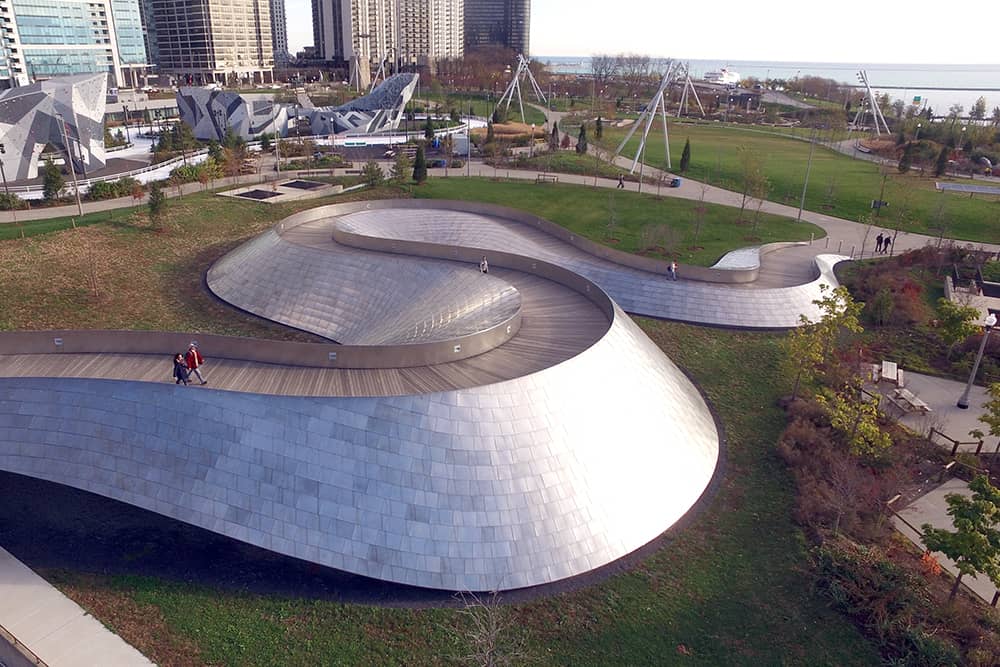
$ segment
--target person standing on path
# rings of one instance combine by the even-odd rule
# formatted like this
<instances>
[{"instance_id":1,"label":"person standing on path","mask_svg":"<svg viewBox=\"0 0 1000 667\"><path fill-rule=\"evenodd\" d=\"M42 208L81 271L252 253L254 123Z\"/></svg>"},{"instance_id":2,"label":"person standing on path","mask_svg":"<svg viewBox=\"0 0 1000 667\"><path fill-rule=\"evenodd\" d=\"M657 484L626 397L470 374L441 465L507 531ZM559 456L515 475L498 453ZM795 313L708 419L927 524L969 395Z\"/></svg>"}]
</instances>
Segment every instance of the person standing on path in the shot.
<instances>
[{"instance_id":1,"label":"person standing on path","mask_svg":"<svg viewBox=\"0 0 1000 667\"><path fill-rule=\"evenodd\" d=\"M199 368L204 364L204 359L197 347L197 342L191 342L187 353L185 359L188 370L196 375L200 381L201 385L207 384L207 380L205 380Z\"/></svg>"},{"instance_id":2,"label":"person standing on path","mask_svg":"<svg viewBox=\"0 0 1000 667\"><path fill-rule=\"evenodd\" d=\"M621 172L618 177L618 183L617 188L620 189L624 189L624 176Z\"/></svg>"},{"instance_id":3,"label":"person standing on path","mask_svg":"<svg viewBox=\"0 0 1000 667\"><path fill-rule=\"evenodd\" d=\"M882 249L883 254L888 254L889 251L892 244L892 238L887 234L883 241L883 251Z\"/></svg>"},{"instance_id":4,"label":"person standing on path","mask_svg":"<svg viewBox=\"0 0 1000 667\"><path fill-rule=\"evenodd\" d=\"M173 375L175 378L175 384L184 384L185 386L189 384L189 376L187 366L184 355L178 352L173 359Z\"/></svg>"},{"instance_id":5,"label":"person standing on path","mask_svg":"<svg viewBox=\"0 0 1000 667\"><path fill-rule=\"evenodd\" d=\"M881 231L876 238L876 246L875 253L880 254L882 250L883 244L883 236Z\"/></svg>"},{"instance_id":6,"label":"person standing on path","mask_svg":"<svg viewBox=\"0 0 1000 667\"><path fill-rule=\"evenodd\" d=\"M672 280L677 281L677 272L678 266L676 261L672 260L669 268Z\"/></svg>"},{"instance_id":7,"label":"person standing on path","mask_svg":"<svg viewBox=\"0 0 1000 667\"><path fill-rule=\"evenodd\" d=\"M489 270L489 264L488 266L487 256L483 255L479 267L482 274L488 274Z\"/></svg>"}]
</instances>

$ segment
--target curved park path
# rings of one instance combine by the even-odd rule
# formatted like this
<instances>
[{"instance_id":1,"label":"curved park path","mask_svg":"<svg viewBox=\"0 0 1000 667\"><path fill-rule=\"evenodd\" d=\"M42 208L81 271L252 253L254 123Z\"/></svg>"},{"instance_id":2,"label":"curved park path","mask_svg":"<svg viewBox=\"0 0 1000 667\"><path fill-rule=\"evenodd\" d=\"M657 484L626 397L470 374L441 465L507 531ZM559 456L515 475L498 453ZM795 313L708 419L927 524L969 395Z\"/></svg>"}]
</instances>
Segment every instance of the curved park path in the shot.
<instances>
[{"instance_id":1,"label":"curved park path","mask_svg":"<svg viewBox=\"0 0 1000 667\"><path fill-rule=\"evenodd\" d=\"M871 255L874 245L874 237L883 229L876 225L870 227L856 222L817 212L802 210L801 219L821 227L826 233L826 237L813 243L809 249L800 249L790 254L803 256L829 252L860 258ZM679 188L660 188L660 195L735 207L739 207L742 197L739 193L685 178ZM541 170L507 169L496 169L479 161L472 161L465 169L447 169L449 177L475 176L486 177L499 177L521 180L535 180ZM74 205L17 211L16 220L20 222L78 215L78 208ZM899 231L893 247L893 253L914 249L940 242L937 237L922 234ZM558 182L614 189L618 184L616 179L597 178L593 176L558 173ZM147 202L145 196L141 201L128 198L83 203L84 214L128 207ZM219 187L243 185L265 182L269 173L266 159L261 174L218 179L215 184ZM794 218L798 216L798 207L765 200L761 210L768 213ZM204 191L203 185L196 182L183 185L180 189L168 188L163 191L169 198ZM651 192L657 190L655 185L625 182L625 190ZM1000 243L975 243L956 240L955 243L965 243L1000 254ZM612 161L625 172L631 167L631 159L618 157ZM0 210L0 224L15 222L12 212ZM661 171L646 165L643 174L655 178ZM561 112L546 112L551 120L560 121L565 114ZM433 177L445 177L445 169L430 169L429 174ZM282 178L292 179L298 176L298 172L282 172ZM391 169L391 162L383 161L383 170ZM332 170L331 174L336 175L338 170Z\"/></svg>"}]
</instances>

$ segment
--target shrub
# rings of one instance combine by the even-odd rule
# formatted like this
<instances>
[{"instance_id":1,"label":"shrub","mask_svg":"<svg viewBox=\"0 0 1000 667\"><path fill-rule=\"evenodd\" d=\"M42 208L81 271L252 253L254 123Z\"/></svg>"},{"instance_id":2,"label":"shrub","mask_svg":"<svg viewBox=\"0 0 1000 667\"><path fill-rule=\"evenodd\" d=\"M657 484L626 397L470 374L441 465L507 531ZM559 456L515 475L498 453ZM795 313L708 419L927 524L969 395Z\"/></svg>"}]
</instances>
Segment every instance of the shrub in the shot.
<instances>
[{"instance_id":1,"label":"shrub","mask_svg":"<svg viewBox=\"0 0 1000 667\"><path fill-rule=\"evenodd\" d=\"M15 193L9 193L9 194L0 192L0 210L11 210L20 209L25 206L25 202Z\"/></svg>"},{"instance_id":2,"label":"shrub","mask_svg":"<svg viewBox=\"0 0 1000 667\"><path fill-rule=\"evenodd\" d=\"M92 183L89 187L87 194L87 198L94 201L112 199L132 196L136 186L142 186L134 178L128 177L123 177L115 181L103 181Z\"/></svg>"}]
</instances>

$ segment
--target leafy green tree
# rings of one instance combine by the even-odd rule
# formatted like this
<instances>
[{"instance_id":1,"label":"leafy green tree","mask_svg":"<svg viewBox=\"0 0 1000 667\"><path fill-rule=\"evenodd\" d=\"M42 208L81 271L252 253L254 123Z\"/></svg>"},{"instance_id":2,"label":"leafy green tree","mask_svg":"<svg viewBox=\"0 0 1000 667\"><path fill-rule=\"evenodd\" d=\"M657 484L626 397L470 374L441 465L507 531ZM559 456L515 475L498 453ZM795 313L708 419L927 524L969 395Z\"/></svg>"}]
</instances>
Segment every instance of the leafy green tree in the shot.
<instances>
[{"instance_id":1,"label":"leafy green tree","mask_svg":"<svg viewBox=\"0 0 1000 667\"><path fill-rule=\"evenodd\" d=\"M805 316L800 316L804 324L791 330L785 340L785 359L794 377L794 383L791 397L793 401L797 398L800 385L803 381L810 384L816 380L819 375L823 361L822 342L815 332L814 327Z\"/></svg>"},{"instance_id":2,"label":"leafy green tree","mask_svg":"<svg viewBox=\"0 0 1000 667\"><path fill-rule=\"evenodd\" d=\"M797 396L801 381L811 383L824 376L824 365L836 357L835 350L850 343L849 337L862 331L859 318L863 303L855 302L845 287L841 285L828 293L829 285L820 284L821 298L813 301L822 314L816 323L804 315L800 316L800 326L790 332L785 342L786 360L795 379L792 396L793 400Z\"/></svg>"},{"instance_id":3,"label":"leafy green tree","mask_svg":"<svg viewBox=\"0 0 1000 667\"><path fill-rule=\"evenodd\" d=\"M986 412L979 417L979 421L989 426L989 434L1000 437L1000 383L993 383L987 388L987 393L990 398L984 405Z\"/></svg>"},{"instance_id":4,"label":"leafy green tree","mask_svg":"<svg viewBox=\"0 0 1000 667\"><path fill-rule=\"evenodd\" d=\"M268 152L272 149L271 133L262 133L259 138L261 151L264 152Z\"/></svg>"},{"instance_id":5,"label":"leafy green tree","mask_svg":"<svg viewBox=\"0 0 1000 667\"><path fill-rule=\"evenodd\" d=\"M929 524L922 525L923 542L927 549L942 553L954 562L959 573L950 592L949 601L953 600L964 575L985 574L995 585L1000 586L1000 531L997 526L1000 521L1000 490L992 486L985 475L978 475L970 483L971 497L959 494L948 494L945 498L949 508L948 513L953 519L954 531L936 528Z\"/></svg>"},{"instance_id":6,"label":"leafy green tree","mask_svg":"<svg viewBox=\"0 0 1000 667\"><path fill-rule=\"evenodd\" d=\"M221 164L224 160L224 156L222 147L216 140L211 140L208 144L208 156L214 161Z\"/></svg>"},{"instance_id":7,"label":"leafy green tree","mask_svg":"<svg viewBox=\"0 0 1000 667\"><path fill-rule=\"evenodd\" d=\"M976 324L979 314L977 309L959 304L944 298L939 298L936 307L938 326L938 333L942 339L948 346L948 359L952 357L955 346L978 332L980 327Z\"/></svg>"},{"instance_id":8,"label":"leafy green tree","mask_svg":"<svg viewBox=\"0 0 1000 667\"><path fill-rule=\"evenodd\" d=\"M578 139L576 145L576 152L579 154L585 154L587 151L587 146L588 144L587 139L586 126L585 124L581 124L580 130L578 135Z\"/></svg>"},{"instance_id":9,"label":"leafy green tree","mask_svg":"<svg viewBox=\"0 0 1000 667\"><path fill-rule=\"evenodd\" d=\"M174 136L172 131L164 130L160 132L158 140L156 144L155 152L170 152L174 150Z\"/></svg>"},{"instance_id":10,"label":"leafy green tree","mask_svg":"<svg viewBox=\"0 0 1000 667\"><path fill-rule=\"evenodd\" d=\"M754 149L747 145L742 145L737 148L742 183L741 196L741 205L738 219L743 221L746 203L755 196L753 194L762 190L762 181L766 180L760 158Z\"/></svg>"},{"instance_id":11,"label":"leafy green tree","mask_svg":"<svg viewBox=\"0 0 1000 667\"><path fill-rule=\"evenodd\" d=\"M362 172L362 176L366 184L371 187L376 187L382 184L384 180L384 173L380 166L373 160L369 160L364 166Z\"/></svg>"},{"instance_id":12,"label":"leafy green tree","mask_svg":"<svg viewBox=\"0 0 1000 667\"><path fill-rule=\"evenodd\" d=\"M682 152L679 169L682 173L687 171L690 161L691 155L691 151L690 140L691 139L687 138Z\"/></svg>"},{"instance_id":13,"label":"leafy green tree","mask_svg":"<svg viewBox=\"0 0 1000 667\"><path fill-rule=\"evenodd\" d=\"M872 401L863 400L858 387L849 386L844 390L817 396L816 401L826 409L831 421L831 426L844 436L853 455L877 461L887 453L892 445L892 438L881 429L878 422L879 417L878 404Z\"/></svg>"},{"instance_id":14,"label":"leafy green tree","mask_svg":"<svg viewBox=\"0 0 1000 667\"><path fill-rule=\"evenodd\" d=\"M904 174L910 171L912 164L914 145L912 142L907 144L898 163L898 171Z\"/></svg>"},{"instance_id":15,"label":"leafy green tree","mask_svg":"<svg viewBox=\"0 0 1000 667\"><path fill-rule=\"evenodd\" d=\"M413 179L418 185L421 184L427 180L427 166L424 152L424 148L421 144L417 149L414 163L413 174Z\"/></svg>"},{"instance_id":16,"label":"leafy green tree","mask_svg":"<svg viewBox=\"0 0 1000 667\"><path fill-rule=\"evenodd\" d=\"M431 119L428 114L424 127L424 136L427 141L433 140L434 136L434 127Z\"/></svg>"},{"instance_id":17,"label":"leafy green tree","mask_svg":"<svg viewBox=\"0 0 1000 667\"><path fill-rule=\"evenodd\" d=\"M450 114L450 121L457 123L461 122L461 118L459 113L457 109L451 107Z\"/></svg>"},{"instance_id":18,"label":"leafy green tree","mask_svg":"<svg viewBox=\"0 0 1000 667\"><path fill-rule=\"evenodd\" d=\"M409 179L412 174L412 166L406 152L399 150L395 156L392 172L392 180L397 184L402 185Z\"/></svg>"},{"instance_id":19,"label":"leafy green tree","mask_svg":"<svg viewBox=\"0 0 1000 667\"><path fill-rule=\"evenodd\" d=\"M43 196L46 201L51 201L57 199L65 186L65 180L60 170L54 163L51 158L47 158L45 164L43 172Z\"/></svg>"},{"instance_id":20,"label":"leafy green tree","mask_svg":"<svg viewBox=\"0 0 1000 667\"><path fill-rule=\"evenodd\" d=\"M872 298L866 305L866 309L871 320L876 326L883 326L889 322L895 309L895 303L891 291L883 286Z\"/></svg>"},{"instance_id":21,"label":"leafy green tree","mask_svg":"<svg viewBox=\"0 0 1000 667\"><path fill-rule=\"evenodd\" d=\"M938 177L942 176L945 172L948 166L949 150L948 146L943 146L940 151L937 158L934 171L934 175Z\"/></svg>"},{"instance_id":22,"label":"leafy green tree","mask_svg":"<svg viewBox=\"0 0 1000 667\"><path fill-rule=\"evenodd\" d=\"M150 184L149 191L148 210L150 220L154 227L159 227L162 219L162 216L166 208L166 198L159 181L154 181Z\"/></svg>"},{"instance_id":23,"label":"leafy green tree","mask_svg":"<svg viewBox=\"0 0 1000 667\"><path fill-rule=\"evenodd\" d=\"M231 126L227 126L221 142L222 146L229 149L242 149L245 143L245 142L235 131Z\"/></svg>"},{"instance_id":24,"label":"leafy green tree","mask_svg":"<svg viewBox=\"0 0 1000 667\"><path fill-rule=\"evenodd\" d=\"M981 120L985 118L986 114L986 99L981 95L970 110L970 118L977 120Z\"/></svg>"}]
</instances>

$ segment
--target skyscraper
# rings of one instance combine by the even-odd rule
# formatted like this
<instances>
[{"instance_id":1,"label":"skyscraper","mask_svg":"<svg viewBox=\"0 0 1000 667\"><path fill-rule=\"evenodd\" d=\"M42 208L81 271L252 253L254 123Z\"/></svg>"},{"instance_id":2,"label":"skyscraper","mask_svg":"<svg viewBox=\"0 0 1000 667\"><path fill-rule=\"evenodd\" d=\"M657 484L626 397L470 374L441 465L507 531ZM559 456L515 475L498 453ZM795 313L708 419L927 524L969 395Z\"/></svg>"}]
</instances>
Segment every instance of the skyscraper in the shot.
<instances>
[{"instance_id":1,"label":"skyscraper","mask_svg":"<svg viewBox=\"0 0 1000 667\"><path fill-rule=\"evenodd\" d=\"M465 48L469 50L491 46L498 46L511 49L527 56L529 51L530 23L530 0L465 0L465 23L464 34Z\"/></svg>"},{"instance_id":2,"label":"skyscraper","mask_svg":"<svg viewBox=\"0 0 1000 667\"><path fill-rule=\"evenodd\" d=\"M342 62L351 66L352 78L359 70L362 81L367 80L368 74L385 59L406 65L433 66L434 61L445 58L460 58L463 53L463 0L313 0L314 35L317 57L324 60Z\"/></svg>"},{"instance_id":3,"label":"skyscraper","mask_svg":"<svg viewBox=\"0 0 1000 667\"><path fill-rule=\"evenodd\" d=\"M314 39L318 58L329 61L343 62L351 65L353 77L360 68L362 84L367 85L371 69L387 58L393 59L397 41L396 17L398 8L397 0L313 0L314 22Z\"/></svg>"},{"instance_id":4,"label":"skyscraper","mask_svg":"<svg viewBox=\"0 0 1000 667\"><path fill-rule=\"evenodd\" d=\"M464 51L464 0L399 0L399 44L401 60L404 65L411 64L433 68L437 60L462 58Z\"/></svg>"},{"instance_id":5,"label":"skyscraper","mask_svg":"<svg viewBox=\"0 0 1000 667\"><path fill-rule=\"evenodd\" d=\"M287 28L287 24L285 8L285 0L270 0L271 23L272 35L272 42L274 53L274 65L283 67L288 65L289 58Z\"/></svg>"},{"instance_id":6,"label":"skyscraper","mask_svg":"<svg viewBox=\"0 0 1000 667\"><path fill-rule=\"evenodd\" d=\"M156 37L160 71L177 77L181 83L201 84L209 82L250 83L272 82L274 57L269 0L200 0L194 3L187 0L151 0Z\"/></svg>"},{"instance_id":7,"label":"skyscraper","mask_svg":"<svg viewBox=\"0 0 1000 667\"><path fill-rule=\"evenodd\" d=\"M138 85L147 65L138 0L1 0L0 15L4 20L4 56L12 66L8 71L18 86L34 79L63 75L105 72L109 74L109 84L113 87L132 87Z\"/></svg>"}]
</instances>

